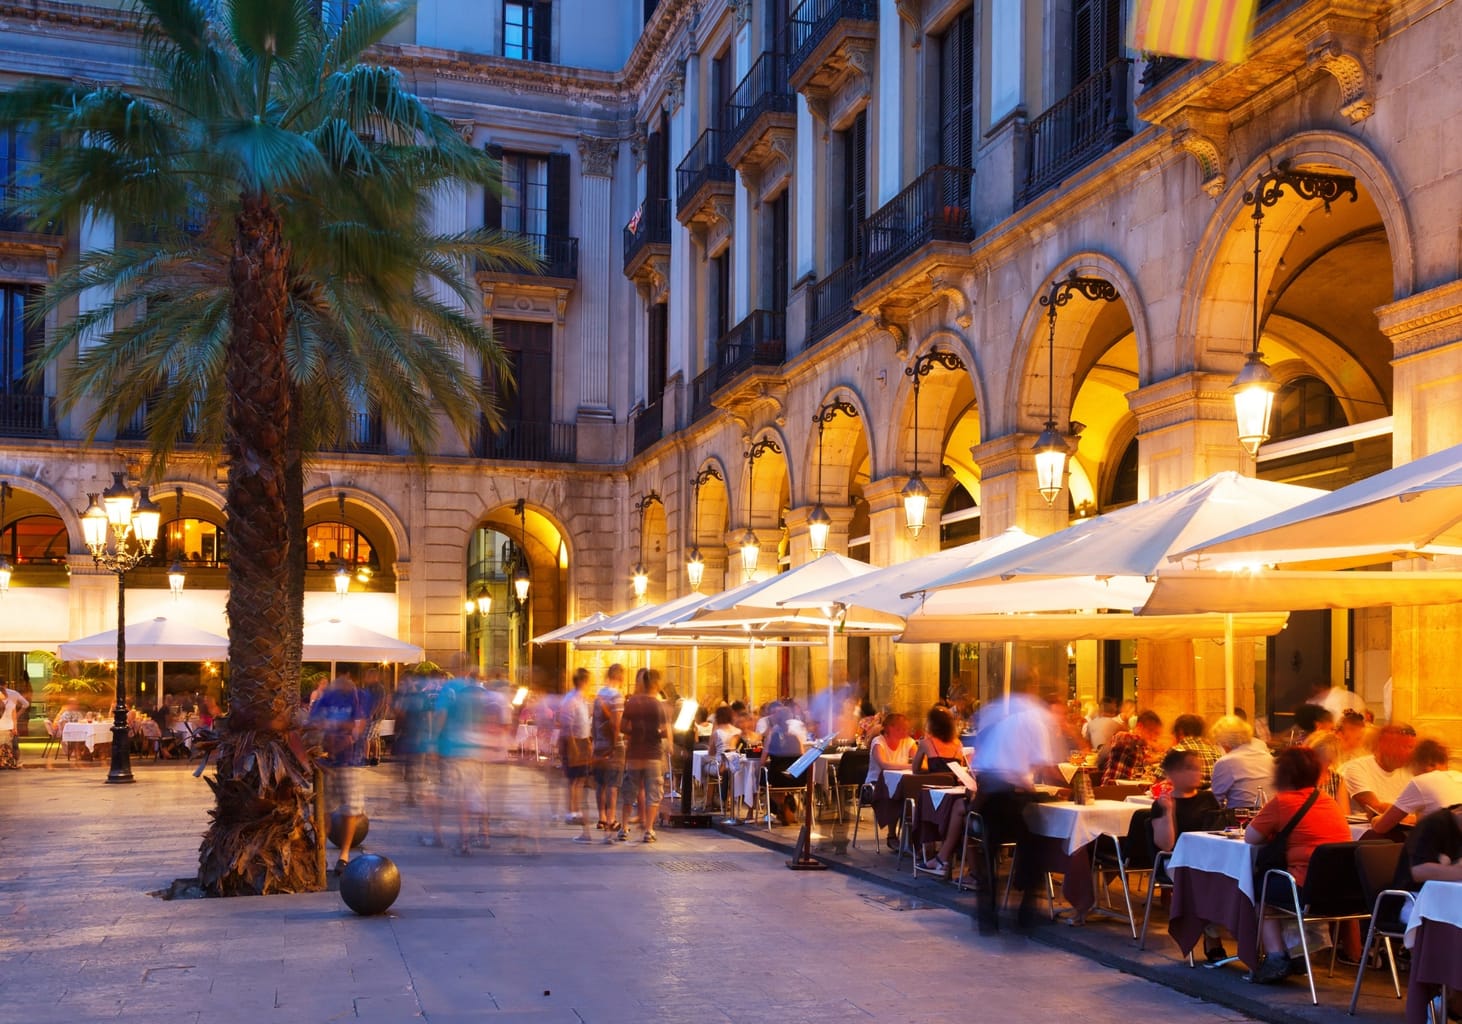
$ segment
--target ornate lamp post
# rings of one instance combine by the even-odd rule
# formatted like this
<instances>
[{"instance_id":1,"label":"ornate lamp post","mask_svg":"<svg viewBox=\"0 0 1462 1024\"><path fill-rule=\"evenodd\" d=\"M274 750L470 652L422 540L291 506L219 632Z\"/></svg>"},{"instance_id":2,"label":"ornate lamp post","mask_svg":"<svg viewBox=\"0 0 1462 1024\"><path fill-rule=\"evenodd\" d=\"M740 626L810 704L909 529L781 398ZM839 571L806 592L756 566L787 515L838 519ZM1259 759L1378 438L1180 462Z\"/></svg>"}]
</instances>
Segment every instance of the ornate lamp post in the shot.
<instances>
[{"instance_id":1,"label":"ornate lamp post","mask_svg":"<svg viewBox=\"0 0 1462 1024\"><path fill-rule=\"evenodd\" d=\"M812 556L816 558L825 553L832 525L832 521L823 504L823 447L825 426L841 413L853 418L860 417L856 407L844 399L835 398L824 404L813 416L812 421L818 428L818 469L816 502L808 521L809 543Z\"/></svg>"},{"instance_id":2,"label":"ornate lamp post","mask_svg":"<svg viewBox=\"0 0 1462 1024\"><path fill-rule=\"evenodd\" d=\"M640 556L632 571L632 589L637 602L643 601L647 593L649 581L649 571L644 563L645 549L645 520L648 509L653 503L664 503L656 491L652 490L639 499L634 506L634 510L638 517L640 538Z\"/></svg>"},{"instance_id":3,"label":"ornate lamp post","mask_svg":"<svg viewBox=\"0 0 1462 1024\"><path fill-rule=\"evenodd\" d=\"M170 591L175 601L180 599L185 586L185 573L182 563L185 536L182 515L183 487L179 486L175 490L175 518L178 541L178 549L174 554L167 573Z\"/></svg>"},{"instance_id":4,"label":"ornate lamp post","mask_svg":"<svg viewBox=\"0 0 1462 1024\"><path fill-rule=\"evenodd\" d=\"M1074 270L1064 279L1054 281L1048 294L1040 297L1039 304L1047 309L1048 327L1048 418L1033 448L1039 491L1049 506L1053 505L1065 482L1067 461L1072 451L1065 434L1058 430L1054 418L1054 340L1058 310L1069 302L1074 293L1080 293L1091 301L1115 301L1118 296L1114 285L1100 278L1081 277Z\"/></svg>"},{"instance_id":5,"label":"ornate lamp post","mask_svg":"<svg viewBox=\"0 0 1462 1024\"><path fill-rule=\"evenodd\" d=\"M526 510L525 499L519 498L514 511L520 521L520 544L513 576L513 586L519 604L526 604L531 584L531 579L526 554Z\"/></svg>"},{"instance_id":6,"label":"ornate lamp post","mask_svg":"<svg viewBox=\"0 0 1462 1024\"><path fill-rule=\"evenodd\" d=\"M1353 203L1359 199L1354 177L1292 171L1286 161L1261 176L1253 189L1244 193L1244 203L1253 207L1254 239L1252 278L1252 345L1245 364L1230 386L1235 409L1238 441L1251 456L1257 456L1258 449L1270 438L1269 429L1278 383L1265 363L1259 348L1261 312L1259 284L1261 245L1261 227L1265 209L1278 203L1287 185L1303 200L1322 200L1328 213L1331 203L1347 193Z\"/></svg>"},{"instance_id":7,"label":"ornate lamp post","mask_svg":"<svg viewBox=\"0 0 1462 1024\"><path fill-rule=\"evenodd\" d=\"M12 491L8 481L0 481L0 537L4 537L4 530L7 524L6 507ZM9 559L4 553L0 553L0 594L8 593L9 586L13 572L13 566Z\"/></svg>"},{"instance_id":8,"label":"ornate lamp post","mask_svg":"<svg viewBox=\"0 0 1462 1024\"><path fill-rule=\"evenodd\" d=\"M693 500L692 523L692 545L686 565L687 579L692 592L699 592L704 577L705 563L697 544L699 522L698 515L699 492L701 487L711 479L723 479L718 469L713 465L708 465L692 479Z\"/></svg>"},{"instance_id":9,"label":"ornate lamp post","mask_svg":"<svg viewBox=\"0 0 1462 1024\"><path fill-rule=\"evenodd\" d=\"M759 543L752 527L752 502L754 471L755 461L768 451L781 454L782 450L774 438L765 438L751 444L746 455L748 466L747 493L747 526L738 541L741 555L744 578L748 582L754 577L759 557Z\"/></svg>"},{"instance_id":10,"label":"ornate lamp post","mask_svg":"<svg viewBox=\"0 0 1462 1024\"><path fill-rule=\"evenodd\" d=\"M125 682L125 575L150 555L158 535L161 511L150 499L146 487L140 487L135 497L125 482L125 473L115 472L113 485L100 495L90 494L90 504L81 517L85 541L97 566L116 575L118 588L117 611L116 702L114 710L111 765L106 781L110 783L132 783L134 779L130 764Z\"/></svg>"},{"instance_id":11,"label":"ornate lamp post","mask_svg":"<svg viewBox=\"0 0 1462 1024\"><path fill-rule=\"evenodd\" d=\"M956 353L933 349L917 357L904 371L905 375L911 378L914 394L913 464L908 481L901 493L905 511L906 528L915 539L925 525L925 518L931 493L922 479L918 452L919 430L919 398L922 379L930 374L936 366L952 371L965 369L965 365Z\"/></svg>"}]
</instances>

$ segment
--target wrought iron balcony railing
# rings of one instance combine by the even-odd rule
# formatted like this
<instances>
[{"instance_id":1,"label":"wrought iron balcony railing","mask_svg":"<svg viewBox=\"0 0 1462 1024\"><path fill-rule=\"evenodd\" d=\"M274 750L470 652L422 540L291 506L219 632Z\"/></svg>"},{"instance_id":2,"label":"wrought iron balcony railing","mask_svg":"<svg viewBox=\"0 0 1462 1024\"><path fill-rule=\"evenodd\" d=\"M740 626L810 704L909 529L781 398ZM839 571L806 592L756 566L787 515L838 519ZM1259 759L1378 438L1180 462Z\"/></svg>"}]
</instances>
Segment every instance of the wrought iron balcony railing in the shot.
<instances>
[{"instance_id":1,"label":"wrought iron balcony railing","mask_svg":"<svg viewBox=\"0 0 1462 1024\"><path fill-rule=\"evenodd\" d=\"M938 165L926 171L900 193L863 222L864 252L861 279L865 283L879 276L928 243L936 241L969 242L974 236L971 209L971 189L974 173L971 169Z\"/></svg>"},{"instance_id":2,"label":"wrought iron balcony railing","mask_svg":"<svg viewBox=\"0 0 1462 1024\"><path fill-rule=\"evenodd\" d=\"M714 410L712 399L715 392L718 388L718 367L713 365L700 373L692 380L691 417L689 422L693 423L710 415Z\"/></svg>"},{"instance_id":3,"label":"wrought iron balcony railing","mask_svg":"<svg viewBox=\"0 0 1462 1024\"><path fill-rule=\"evenodd\" d=\"M57 433L53 397L43 394L34 394L22 392L0 393L0 436L13 437L54 437Z\"/></svg>"},{"instance_id":4,"label":"wrought iron balcony railing","mask_svg":"<svg viewBox=\"0 0 1462 1024\"><path fill-rule=\"evenodd\" d=\"M724 159L724 146L725 132L717 128L708 128L692 146L676 171L677 195L677 213L683 215L697 203L698 195L705 186L712 182L733 183L735 174Z\"/></svg>"},{"instance_id":5,"label":"wrought iron balcony railing","mask_svg":"<svg viewBox=\"0 0 1462 1024\"><path fill-rule=\"evenodd\" d=\"M1069 94L1030 123L1027 140L1026 178L1021 195L1021 204L1027 203L1072 173L1113 148L1132 134L1128 81L1132 60L1118 57L1080 84Z\"/></svg>"},{"instance_id":6,"label":"wrought iron balcony railing","mask_svg":"<svg viewBox=\"0 0 1462 1024\"><path fill-rule=\"evenodd\" d=\"M638 455L663 437L664 396L644 406L635 416L633 422L633 454Z\"/></svg>"},{"instance_id":7,"label":"wrought iron balcony railing","mask_svg":"<svg viewBox=\"0 0 1462 1024\"><path fill-rule=\"evenodd\" d=\"M328 450L339 452L380 453L386 451L384 424L377 413L356 411L348 414L342 427L341 436L332 444L328 446Z\"/></svg>"},{"instance_id":8,"label":"wrought iron balcony railing","mask_svg":"<svg viewBox=\"0 0 1462 1024\"><path fill-rule=\"evenodd\" d=\"M807 298L807 342L809 346L821 340L854 318L856 313L852 300L859 283L859 260L851 259L809 287Z\"/></svg>"},{"instance_id":9,"label":"wrought iron balcony railing","mask_svg":"<svg viewBox=\"0 0 1462 1024\"><path fill-rule=\"evenodd\" d=\"M541 234L525 234L521 236L531 243L541 262L541 273L544 278L576 279L578 271L578 257L579 241L576 237ZM477 272L487 272L497 269L486 266L479 258L477 265Z\"/></svg>"},{"instance_id":10,"label":"wrought iron balcony railing","mask_svg":"<svg viewBox=\"0 0 1462 1024\"><path fill-rule=\"evenodd\" d=\"M878 21L878 0L805 0L789 17L786 33L788 59L787 72L794 76L841 20Z\"/></svg>"},{"instance_id":11,"label":"wrought iron balcony railing","mask_svg":"<svg viewBox=\"0 0 1462 1024\"><path fill-rule=\"evenodd\" d=\"M577 443L576 424L544 421L518 421L505 423L496 432L484 425L479 435L476 454L478 458L538 462L572 462L576 459Z\"/></svg>"},{"instance_id":12,"label":"wrought iron balcony railing","mask_svg":"<svg viewBox=\"0 0 1462 1024\"><path fill-rule=\"evenodd\" d=\"M722 387L744 371L756 366L780 366L785 360L785 314L766 310L756 310L727 332L717 343L717 388Z\"/></svg>"},{"instance_id":13,"label":"wrought iron balcony railing","mask_svg":"<svg viewBox=\"0 0 1462 1024\"><path fill-rule=\"evenodd\" d=\"M726 126L725 151L730 151L746 134L759 117L768 113L794 113L795 101L787 81L787 60L783 53L768 50L758 58L732 93L726 105Z\"/></svg>"},{"instance_id":14,"label":"wrought iron balcony railing","mask_svg":"<svg viewBox=\"0 0 1462 1024\"><path fill-rule=\"evenodd\" d=\"M666 198L646 199L638 213L625 227L623 232L624 262L628 266L643 248L651 244L669 244L671 219L670 201Z\"/></svg>"}]
</instances>

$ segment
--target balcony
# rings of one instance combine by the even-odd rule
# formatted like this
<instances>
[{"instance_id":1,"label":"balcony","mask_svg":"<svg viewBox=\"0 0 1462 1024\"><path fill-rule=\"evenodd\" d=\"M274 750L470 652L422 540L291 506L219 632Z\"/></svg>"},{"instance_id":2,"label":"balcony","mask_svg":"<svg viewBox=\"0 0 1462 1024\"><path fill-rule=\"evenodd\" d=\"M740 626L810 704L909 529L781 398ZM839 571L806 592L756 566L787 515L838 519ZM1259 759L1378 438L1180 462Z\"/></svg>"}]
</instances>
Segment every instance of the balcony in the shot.
<instances>
[{"instance_id":1,"label":"balcony","mask_svg":"<svg viewBox=\"0 0 1462 1024\"><path fill-rule=\"evenodd\" d=\"M851 259L809 287L807 294L807 347L815 344L852 320L858 314L852 300L860 279L858 259Z\"/></svg>"},{"instance_id":2,"label":"balcony","mask_svg":"<svg viewBox=\"0 0 1462 1024\"><path fill-rule=\"evenodd\" d=\"M520 280L526 282L541 281L545 279L575 283L578 275L578 257L579 241L576 237L541 234L526 234L520 236L530 243L541 262L541 270L539 274L515 270L490 269L480 257L476 264L476 275L502 279Z\"/></svg>"},{"instance_id":3,"label":"balcony","mask_svg":"<svg viewBox=\"0 0 1462 1024\"><path fill-rule=\"evenodd\" d=\"M324 446L326 451L349 453L384 453L386 449L384 425L379 415L371 412L356 411L347 414L343 422L340 436L333 442Z\"/></svg>"},{"instance_id":4,"label":"balcony","mask_svg":"<svg viewBox=\"0 0 1462 1024\"><path fill-rule=\"evenodd\" d=\"M56 437L57 431L53 397L47 395L11 392L0 394L0 436L15 438L20 437Z\"/></svg>"},{"instance_id":5,"label":"balcony","mask_svg":"<svg viewBox=\"0 0 1462 1024\"><path fill-rule=\"evenodd\" d=\"M1139 78L1139 84L1143 87L1143 91L1154 88L1167 78L1188 65L1204 63L1188 58L1157 54L1145 57L1143 69ZM1285 0L1260 0L1257 11L1260 15Z\"/></svg>"},{"instance_id":6,"label":"balcony","mask_svg":"<svg viewBox=\"0 0 1462 1024\"><path fill-rule=\"evenodd\" d=\"M747 371L757 367L778 367L785 361L785 315L767 310L755 310L717 342L717 389L723 387Z\"/></svg>"},{"instance_id":7,"label":"balcony","mask_svg":"<svg viewBox=\"0 0 1462 1024\"><path fill-rule=\"evenodd\" d=\"M42 226L39 230L29 224L26 216L16 207L26 186L24 182L32 178L28 163L0 165L0 231L15 234L49 237L64 234L59 222L52 222ZM7 180L12 169L14 174L14 180Z\"/></svg>"},{"instance_id":8,"label":"balcony","mask_svg":"<svg viewBox=\"0 0 1462 1024\"><path fill-rule=\"evenodd\" d=\"M966 246L975 236L970 209L974 170L938 165L926 171L899 194L865 220L863 226L864 253L861 280L864 284L875 280L927 246L941 242L954 243L956 247Z\"/></svg>"},{"instance_id":9,"label":"balcony","mask_svg":"<svg viewBox=\"0 0 1462 1024\"><path fill-rule=\"evenodd\" d=\"M480 432L475 454L479 458L499 460L533 462L575 462L577 446L577 429L575 423L559 423L544 421L505 422L500 429L493 431L484 424Z\"/></svg>"},{"instance_id":10,"label":"balcony","mask_svg":"<svg viewBox=\"0 0 1462 1024\"><path fill-rule=\"evenodd\" d=\"M789 18L786 33L789 85L796 92L833 92L841 80L852 75L871 76L873 46L876 42L879 0L805 0Z\"/></svg>"},{"instance_id":11,"label":"balcony","mask_svg":"<svg viewBox=\"0 0 1462 1024\"><path fill-rule=\"evenodd\" d=\"M690 422L694 423L714 413L713 396L718 386L718 367L712 366L696 376L692 382L691 413Z\"/></svg>"},{"instance_id":12,"label":"balcony","mask_svg":"<svg viewBox=\"0 0 1462 1024\"><path fill-rule=\"evenodd\" d=\"M1020 194L1020 204L1024 205L1130 137L1132 120L1128 84L1132 60L1119 57L1075 87L1070 93L1030 123L1026 143L1026 178Z\"/></svg>"},{"instance_id":13,"label":"balcony","mask_svg":"<svg viewBox=\"0 0 1462 1024\"><path fill-rule=\"evenodd\" d=\"M633 421L633 455L638 455L662 438L663 433L664 400L663 395L654 401L646 405L635 414Z\"/></svg>"},{"instance_id":14,"label":"balcony","mask_svg":"<svg viewBox=\"0 0 1462 1024\"><path fill-rule=\"evenodd\" d=\"M721 232L730 232L734 186L734 172L724 159L724 130L710 127L694 143L676 171L677 198L676 213L679 221L706 237Z\"/></svg>"},{"instance_id":15,"label":"balcony","mask_svg":"<svg viewBox=\"0 0 1462 1024\"><path fill-rule=\"evenodd\" d=\"M640 209L623 230L624 274L653 297L663 293L668 284L668 264L670 249L671 210L669 198L650 198L643 202Z\"/></svg>"},{"instance_id":16,"label":"balcony","mask_svg":"<svg viewBox=\"0 0 1462 1024\"><path fill-rule=\"evenodd\" d=\"M783 53L767 51L758 58L732 93L726 107L725 159L730 166L742 171L746 178L761 181L760 193L765 193L790 174L794 152L795 124L795 95L787 83L787 59ZM782 173L766 174L774 168L779 168Z\"/></svg>"},{"instance_id":17,"label":"balcony","mask_svg":"<svg viewBox=\"0 0 1462 1024\"><path fill-rule=\"evenodd\" d=\"M116 440L124 442L146 442L149 437L149 423L155 407L161 404L162 397L153 397L146 401L134 414L128 422L120 427L116 434ZM195 404L183 418L173 442L184 445L192 444L197 440L198 430L198 412Z\"/></svg>"}]
</instances>

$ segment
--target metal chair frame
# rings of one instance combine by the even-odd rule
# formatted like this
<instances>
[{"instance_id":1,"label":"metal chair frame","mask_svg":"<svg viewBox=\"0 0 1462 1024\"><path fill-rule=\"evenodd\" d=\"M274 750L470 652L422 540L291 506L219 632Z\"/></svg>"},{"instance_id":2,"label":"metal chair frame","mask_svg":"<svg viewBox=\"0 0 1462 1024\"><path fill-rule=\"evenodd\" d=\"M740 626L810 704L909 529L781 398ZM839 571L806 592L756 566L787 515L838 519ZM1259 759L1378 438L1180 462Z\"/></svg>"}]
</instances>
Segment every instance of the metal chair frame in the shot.
<instances>
[{"instance_id":1,"label":"metal chair frame","mask_svg":"<svg viewBox=\"0 0 1462 1024\"><path fill-rule=\"evenodd\" d=\"M1318 997L1313 977L1313 964L1305 927L1306 921L1333 924L1348 920L1365 920L1371 916L1371 912L1331 915L1305 914L1308 904L1301 899L1300 887L1291 873L1286 870L1270 869L1260 881L1257 932L1257 946L1262 953L1263 947L1263 926L1266 919L1266 909L1273 911L1273 916L1294 917L1299 931L1301 948L1306 967L1306 977L1313 1005L1318 1005ZM1276 876L1289 884L1294 910L1267 904L1268 879ZM1331 956L1327 976L1333 976L1335 961L1338 950L1332 928ZM1348 846L1353 849L1356 843L1325 844L1317 848L1317 852L1328 847Z\"/></svg>"},{"instance_id":2,"label":"metal chair frame","mask_svg":"<svg viewBox=\"0 0 1462 1024\"><path fill-rule=\"evenodd\" d=\"M1397 1000L1403 998L1393 944L1394 939L1405 939L1405 926L1398 931L1381 927L1381 910L1383 901L1390 897L1401 898L1405 906L1414 906L1416 894L1405 890L1387 889L1377 894L1371 915L1365 942L1361 951L1348 1012L1351 1017L1355 1015L1361 987L1369 956L1377 938L1381 939Z\"/></svg>"}]
</instances>

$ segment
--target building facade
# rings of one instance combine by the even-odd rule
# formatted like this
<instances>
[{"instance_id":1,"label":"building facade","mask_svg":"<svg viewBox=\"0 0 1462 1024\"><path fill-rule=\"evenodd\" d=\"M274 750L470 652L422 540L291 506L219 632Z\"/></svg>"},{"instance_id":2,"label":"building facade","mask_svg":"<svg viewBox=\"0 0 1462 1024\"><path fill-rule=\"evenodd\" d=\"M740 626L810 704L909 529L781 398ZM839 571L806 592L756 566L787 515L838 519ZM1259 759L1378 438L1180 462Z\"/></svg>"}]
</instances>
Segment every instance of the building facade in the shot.
<instances>
[{"instance_id":1,"label":"building facade","mask_svg":"<svg viewBox=\"0 0 1462 1024\"><path fill-rule=\"evenodd\" d=\"M480 307L519 366L520 386L504 431L448 441L423 472L365 407L349 450L320 456L309 479L316 615L329 613L332 566L361 562L352 612L445 658L465 649L477 662L560 671L582 655L521 641L571 619L631 605L630 566L649 567L649 601L686 593L689 553L704 557L706 590L740 582L745 532L755 535L757 574L810 559L808 524L818 506L832 520L828 548L883 565L1014 526L1038 533L1229 470L1331 488L1462 440L1462 53L1462 6L1447 0L1262 0L1248 60L1236 66L1148 57L1127 48L1127 0L487 0L421 0L411 24L381 51L445 117L504 160L503 201L464 190L437 201L442 227L496 226L538 238L546 268L537 276L479 273ZM55 419L46 395L7 370L0 472L13 486L3 533L17 567L11 594L47 591L44 617L8 625L3 644L18 651L110 626L107 577L92 575L73 510L141 452L126 426L78 451L83 415ZM1239 642L1242 703L1281 714L1323 679L1354 686L1379 711L1388 678L1394 715L1462 740L1462 694L1442 662L1462 620L1452 609L1298 613L1278 639ZM1223 651L1203 642L1022 646L1016 657L1043 681L1082 696L1133 695L1164 712L1221 710ZM4 78L67 74L124 81L130 73L128 22L106 4L0 2ZM840 639L837 671L867 686L874 701L917 710L946 688L985 693L996 662L976 645L910 645ZM757 700L819 684L826 667L798 651L619 654L665 664L675 682ZM55 236L0 232L10 369L38 342L10 317L65 259L117 240L112 226L88 224ZM200 572L182 600L220 603L218 562L201 538L222 521L217 466L184 456L153 492L176 500L182 549ZM1229 386L1254 343L1281 384L1268 441L1252 459L1238 443ZM1277 168L1355 182L1333 203L1289 189L1260 209L1244 195ZM1050 505L1041 494L1031 447L1049 422L1075 447L1065 487ZM902 493L912 474L931 492L927 528L907 528ZM1052 310L1040 300L1069 275L1102 283ZM532 571L528 601L516 604L506 579L521 550ZM169 607L160 573L137 584ZM8 160L23 165L23 140L8 140Z\"/></svg>"}]
</instances>

